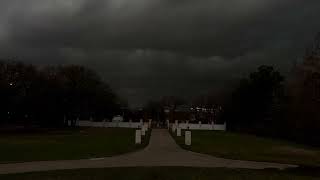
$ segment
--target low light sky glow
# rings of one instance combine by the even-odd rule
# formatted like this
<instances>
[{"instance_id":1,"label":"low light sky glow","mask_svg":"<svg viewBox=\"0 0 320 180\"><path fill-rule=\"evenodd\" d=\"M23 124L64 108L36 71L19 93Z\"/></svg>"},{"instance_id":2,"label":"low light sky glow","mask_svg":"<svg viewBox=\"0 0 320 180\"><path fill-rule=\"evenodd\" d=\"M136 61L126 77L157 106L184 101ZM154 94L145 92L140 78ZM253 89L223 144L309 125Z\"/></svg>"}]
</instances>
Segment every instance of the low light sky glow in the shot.
<instances>
[{"instance_id":1,"label":"low light sky glow","mask_svg":"<svg viewBox=\"0 0 320 180\"><path fill-rule=\"evenodd\" d=\"M190 97L196 92L200 94L221 91L230 86L245 74L262 64L274 65L284 73L288 72L296 59L303 56L305 49L312 41L315 35L320 29L320 0L303 1L299 0L201 0L197 1L185 0L178 1L166 0L70 0L66 1L44 0L1 0L0 5L0 59L15 58L24 62L44 65L49 64L80 64L95 69L113 87L116 92L126 98L132 106L138 106L150 99L155 99L167 95L179 95L185 97Z\"/></svg>"}]
</instances>

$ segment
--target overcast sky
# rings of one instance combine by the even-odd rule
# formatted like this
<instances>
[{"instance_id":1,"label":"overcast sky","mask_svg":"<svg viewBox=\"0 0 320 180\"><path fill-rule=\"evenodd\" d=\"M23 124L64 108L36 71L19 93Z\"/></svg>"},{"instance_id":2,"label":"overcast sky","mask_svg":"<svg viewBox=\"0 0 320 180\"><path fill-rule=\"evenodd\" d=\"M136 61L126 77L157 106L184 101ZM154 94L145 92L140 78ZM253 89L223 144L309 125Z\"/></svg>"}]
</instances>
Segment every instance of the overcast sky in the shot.
<instances>
[{"instance_id":1,"label":"overcast sky","mask_svg":"<svg viewBox=\"0 0 320 180\"><path fill-rule=\"evenodd\" d=\"M220 91L228 87L242 77L262 64L273 65L285 73L289 70L296 59L303 56L305 49L320 29L320 0L314 0L142 0L0 0L0 59L14 58L25 62L39 64L79 64L88 66L98 71L117 93L128 99L129 103L134 106L140 105L149 99L153 99L168 95L178 95L186 97Z\"/></svg>"}]
</instances>

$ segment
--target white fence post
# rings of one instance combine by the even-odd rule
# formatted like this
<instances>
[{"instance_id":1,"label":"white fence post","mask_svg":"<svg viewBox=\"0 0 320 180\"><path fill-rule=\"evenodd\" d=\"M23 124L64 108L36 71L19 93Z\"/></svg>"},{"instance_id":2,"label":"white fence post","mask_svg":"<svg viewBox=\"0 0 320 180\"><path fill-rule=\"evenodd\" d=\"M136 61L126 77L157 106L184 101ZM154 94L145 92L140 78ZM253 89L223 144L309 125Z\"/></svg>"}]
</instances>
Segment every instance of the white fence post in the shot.
<instances>
[{"instance_id":1,"label":"white fence post","mask_svg":"<svg viewBox=\"0 0 320 180\"><path fill-rule=\"evenodd\" d=\"M142 127L141 131L141 135L144 136L145 136L146 129L144 128L146 127Z\"/></svg>"},{"instance_id":2,"label":"white fence post","mask_svg":"<svg viewBox=\"0 0 320 180\"><path fill-rule=\"evenodd\" d=\"M174 124L172 124L172 132L175 133L176 127L176 125Z\"/></svg>"},{"instance_id":3,"label":"white fence post","mask_svg":"<svg viewBox=\"0 0 320 180\"><path fill-rule=\"evenodd\" d=\"M191 131L185 131L185 145L186 145L190 146L191 144Z\"/></svg>"},{"instance_id":4,"label":"white fence post","mask_svg":"<svg viewBox=\"0 0 320 180\"><path fill-rule=\"evenodd\" d=\"M80 118L78 117L76 121L75 127L76 125L78 127L79 126Z\"/></svg>"},{"instance_id":5,"label":"white fence post","mask_svg":"<svg viewBox=\"0 0 320 180\"><path fill-rule=\"evenodd\" d=\"M100 127L113 128L117 127L122 128L129 128L142 129L142 127L144 127L146 132L149 130L149 124L147 121L146 123L136 122L128 121L130 122L107 122L103 121L101 122L81 121L77 120L77 124L76 125L80 127ZM177 128L179 128L182 130L209 130L226 131L226 123L222 124L216 124L212 122L208 124L201 124L201 121L197 123L191 123L187 121L186 123L182 123L178 124L174 123L170 123L168 119L167 122L168 130L173 131L171 132L176 133ZM66 120L66 124L67 122L69 126L71 124L70 120Z\"/></svg>"},{"instance_id":6,"label":"white fence post","mask_svg":"<svg viewBox=\"0 0 320 180\"><path fill-rule=\"evenodd\" d=\"M180 137L181 135L181 128L178 127L177 130L177 136Z\"/></svg>"},{"instance_id":7,"label":"white fence post","mask_svg":"<svg viewBox=\"0 0 320 180\"><path fill-rule=\"evenodd\" d=\"M136 130L135 137L135 144L141 144L141 130Z\"/></svg>"},{"instance_id":8,"label":"white fence post","mask_svg":"<svg viewBox=\"0 0 320 180\"><path fill-rule=\"evenodd\" d=\"M150 129L152 124L152 119L149 119L149 124L148 125Z\"/></svg>"},{"instance_id":9,"label":"white fence post","mask_svg":"<svg viewBox=\"0 0 320 180\"><path fill-rule=\"evenodd\" d=\"M148 123L144 123L143 128L144 126L145 131L148 131Z\"/></svg>"}]
</instances>

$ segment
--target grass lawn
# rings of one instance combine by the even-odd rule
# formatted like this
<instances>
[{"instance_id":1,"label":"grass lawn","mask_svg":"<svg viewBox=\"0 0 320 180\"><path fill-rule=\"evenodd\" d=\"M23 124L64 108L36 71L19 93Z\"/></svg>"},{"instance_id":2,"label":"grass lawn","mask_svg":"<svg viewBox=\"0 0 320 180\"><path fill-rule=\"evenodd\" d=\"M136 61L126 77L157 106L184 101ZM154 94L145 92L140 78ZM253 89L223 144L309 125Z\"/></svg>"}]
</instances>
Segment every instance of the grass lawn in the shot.
<instances>
[{"instance_id":1,"label":"grass lawn","mask_svg":"<svg viewBox=\"0 0 320 180\"><path fill-rule=\"evenodd\" d=\"M148 141L147 139L142 145L135 145L134 139L135 137L135 129L117 128L89 128L85 129L59 131L37 134L0 135L0 163L22 162L29 161L52 160L58 160L81 159L99 157L104 157L116 155L132 151L134 151L147 145Z\"/></svg>"},{"instance_id":2,"label":"grass lawn","mask_svg":"<svg viewBox=\"0 0 320 180\"><path fill-rule=\"evenodd\" d=\"M285 163L309 166L320 166L320 150L318 149L310 148L285 141L263 138L258 137L250 135L238 134L226 132L208 131L192 131L192 146L184 146L184 137L174 137L179 145L188 150L212 155L225 158L246 160L261 161L274 162Z\"/></svg>"},{"instance_id":3,"label":"grass lawn","mask_svg":"<svg viewBox=\"0 0 320 180\"><path fill-rule=\"evenodd\" d=\"M320 179L318 175L309 176L304 173L272 170L255 170L214 168L197 168L163 167L155 167L151 168L118 168L96 169L67 170L59 171L54 171L35 173L31 173L7 175L0 175L0 179L11 180L129 180L163 180L167 179L174 180L210 180L214 179L223 180L284 180L313 180Z\"/></svg>"}]
</instances>

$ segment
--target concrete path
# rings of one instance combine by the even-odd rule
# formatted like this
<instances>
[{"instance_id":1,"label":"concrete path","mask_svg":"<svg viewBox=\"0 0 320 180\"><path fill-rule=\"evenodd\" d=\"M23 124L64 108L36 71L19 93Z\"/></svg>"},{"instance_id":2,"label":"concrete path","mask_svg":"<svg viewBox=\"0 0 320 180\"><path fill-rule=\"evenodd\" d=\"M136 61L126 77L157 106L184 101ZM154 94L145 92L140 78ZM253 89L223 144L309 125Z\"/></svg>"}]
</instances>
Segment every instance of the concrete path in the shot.
<instances>
[{"instance_id":1,"label":"concrete path","mask_svg":"<svg viewBox=\"0 0 320 180\"><path fill-rule=\"evenodd\" d=\"M69 169L90 168L119 167L143 167L166 166L202 167L215 167L238 168L259 169L272 168L283 169L291 167L296 167L298 166L274 163L258 162L225 159L192 152L181 149L175 142L167 130L158 129L154 129L148 146L144 150L118 156L94 159L72 160L46 161L32 162L8 164L0 164L0 174L18 173L40 171L56 170Z\"/></svg>"}]
</instances>

